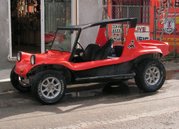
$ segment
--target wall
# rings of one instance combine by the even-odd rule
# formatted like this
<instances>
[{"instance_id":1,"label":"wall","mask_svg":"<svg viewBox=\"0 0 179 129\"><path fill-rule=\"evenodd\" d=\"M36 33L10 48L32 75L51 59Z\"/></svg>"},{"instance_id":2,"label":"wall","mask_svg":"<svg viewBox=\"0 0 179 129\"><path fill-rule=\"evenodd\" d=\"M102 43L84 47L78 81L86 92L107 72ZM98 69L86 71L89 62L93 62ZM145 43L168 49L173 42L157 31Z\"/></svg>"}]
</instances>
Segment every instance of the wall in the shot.
<instances>
[{"instance_id":1,"label":"wall","mask_svg":"<svg viewBox=\"0 0 179 129\"><path fill-rule=\"evenodd\" d=\"M95 22L103 20L102 19L102 0L79 0L79 24L84 24L91 23ZM94 28L83 32L80 39L81 45L82 43L84 47L89 43L95 43L95 39L97 34L97 28Z\"/></svg>"},{"instance_id":2,"label":"wall","mask_svg":"<svg viewBox=\"0 0 179 129\"><path fill-rule=\"evenodd\" d=\"M14 62L10 62L8 61L9 47L9 23L10 25L8 18L8 0L0 0L0 6L1 4L0 13L0 52L0 70L9 69L11 69L14 64ZM79 0L79 24L83 24L90 23L102 20L102 0ZM82 34L80 42L86 45L83 46L86 46L89 42L94 44L96 36L97 32L97 29L93 29L91 30L86 32ZM93 41L90 40L93 39Z\"/></svg>"},{"instance_id":3,"label":"wall","mask_svg":"<svg viewBox=\"0 0 179 129\"><path fill-rule=\"evenodd\" d=\"M8 58L9 48L9 29L8 14L8 0L0 0L0 6L1 4L0 11L0 70L10 68L12 67L12 64L8 61L7 56Z\"/></svg>"}]
</instances>

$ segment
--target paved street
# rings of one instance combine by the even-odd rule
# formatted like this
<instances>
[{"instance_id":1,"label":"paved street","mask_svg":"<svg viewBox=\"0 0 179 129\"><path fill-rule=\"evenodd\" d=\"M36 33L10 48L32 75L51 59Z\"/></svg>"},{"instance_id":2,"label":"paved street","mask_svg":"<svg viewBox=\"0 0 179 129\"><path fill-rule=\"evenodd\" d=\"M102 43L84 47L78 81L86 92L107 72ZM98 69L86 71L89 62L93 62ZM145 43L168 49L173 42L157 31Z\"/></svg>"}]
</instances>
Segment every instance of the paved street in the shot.
<instances>
[{"instance_id":1,"label":"paved street","mask_svg":"<svg viewBox=\"0 0 179 129\"><path fill-rule=\"evenodd\" d=\"M143 93L137 89L137 88L133 83L115 88L114 88L112 92L107 94L102 92L101 88L88 91L81 91L78 93L73 92L68 94L62 102L55 105L46 106L42 105L35 100L33 98L30 94L21 94L17 92L11 91L4 93L0 94L0 129L102 129L100 128L107 129L179 129L179 74L178 70L168 72L168 79L162 89L155 93Z\"/></svg>"}]
</instances>

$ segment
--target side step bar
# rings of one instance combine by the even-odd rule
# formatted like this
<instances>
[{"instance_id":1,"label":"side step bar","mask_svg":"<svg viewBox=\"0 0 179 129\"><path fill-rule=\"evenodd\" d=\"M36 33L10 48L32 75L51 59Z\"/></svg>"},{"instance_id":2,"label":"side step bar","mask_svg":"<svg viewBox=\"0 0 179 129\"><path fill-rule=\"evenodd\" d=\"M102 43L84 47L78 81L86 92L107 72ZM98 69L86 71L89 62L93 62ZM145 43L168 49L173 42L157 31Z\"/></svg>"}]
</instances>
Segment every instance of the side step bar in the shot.
<instances>
[{"instance_id":1,"label":"side step bar","mask_svg":"<svg viewBox=\"0 0 179 129\"><path fill-rule=\"evenodd\" d=\"M94 80L99 81L104 81L102 80L107 81L109 81L105 79L107 79L111 80L126 79L131 79L137 74L133 73L129 73L131 74L126 74L114 75L100 76L91 77L79 78L74 79L77 81L86 81L90 80L89 81L93 80L96 81Z\"/></svg>"}]
</instances>

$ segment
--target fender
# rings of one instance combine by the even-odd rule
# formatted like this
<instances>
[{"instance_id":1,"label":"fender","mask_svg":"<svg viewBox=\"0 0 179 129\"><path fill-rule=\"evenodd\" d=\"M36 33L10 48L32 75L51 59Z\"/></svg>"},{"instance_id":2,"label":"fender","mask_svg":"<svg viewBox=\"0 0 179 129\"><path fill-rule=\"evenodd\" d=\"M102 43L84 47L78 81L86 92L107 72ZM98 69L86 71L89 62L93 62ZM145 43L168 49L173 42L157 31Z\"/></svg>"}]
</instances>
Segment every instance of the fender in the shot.
<instances>
[{"instance_id":1,"label":"fender","mask_svg":"<svg viewBox=\"0 0 179 129\"><path fill-rule=\"evenodd\" d=\"M67 68L61 65L43 64L45 65L37 65L30 70L27 74L27 76L28 78L33 75L34 75L38 72L40 72L46 70L55 70L61 72L64 76L65 74L65 76L67 83L72 81L72 75L73 75L72 71L71 71Z\"/></svg>"}]
</instances>

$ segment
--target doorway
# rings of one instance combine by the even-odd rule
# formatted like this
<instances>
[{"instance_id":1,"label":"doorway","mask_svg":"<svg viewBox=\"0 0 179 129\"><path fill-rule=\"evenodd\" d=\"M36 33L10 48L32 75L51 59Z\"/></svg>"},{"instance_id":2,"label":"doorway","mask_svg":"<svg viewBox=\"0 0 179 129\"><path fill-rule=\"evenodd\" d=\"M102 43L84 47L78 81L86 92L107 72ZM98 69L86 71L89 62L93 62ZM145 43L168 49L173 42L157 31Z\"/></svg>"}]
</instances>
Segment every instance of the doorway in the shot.
<instances>
[{"instance_id":1,"label":"doorway","mask_svg":"<svg viewBox=\"0 0 179 129\"><path fill-rule=\"evenodd\" d=\"M41 26L40 13L40 0L11 0L11 20L12 38L12 56L16 56L16 54L18 51L22 51L35 53L40 52L41 48L41 29L40 24Z\"/></svg>"}]
</instances>

